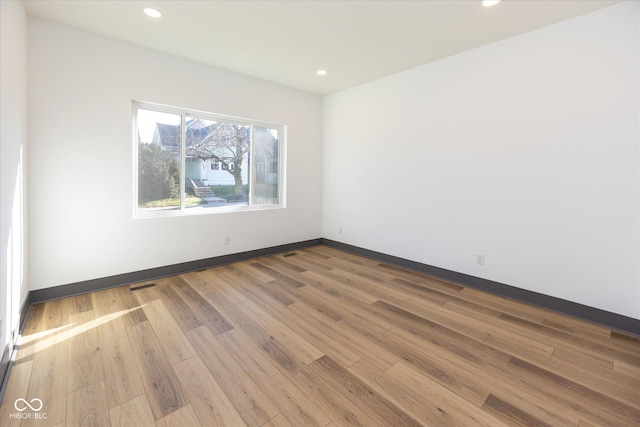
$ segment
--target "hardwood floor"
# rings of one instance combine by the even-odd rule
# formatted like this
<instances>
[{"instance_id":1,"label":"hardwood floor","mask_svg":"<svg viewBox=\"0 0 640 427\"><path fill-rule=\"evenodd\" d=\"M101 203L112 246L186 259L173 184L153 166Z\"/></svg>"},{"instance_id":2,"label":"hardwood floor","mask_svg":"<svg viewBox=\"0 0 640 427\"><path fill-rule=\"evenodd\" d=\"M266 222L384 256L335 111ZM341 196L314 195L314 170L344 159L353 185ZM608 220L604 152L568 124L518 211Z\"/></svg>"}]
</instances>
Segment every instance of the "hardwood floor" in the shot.
<instances>
[{"instance_id":1,"label":"hardwood floor","mask_svg":"<svg viewBox=\"0 0 640 427\"><path fill-rule=\"evenodd\" d=\"M638 338L569 317L322 246L315 247L157 280L149 287L147 282L34 305L29 315L0 411L1 426L269 426L407 426L430 425L481 426L638 426L640 422L640 344ZM20 412L13 406L18 398L34 404L35 397L42 401L42 410Z\"/></svg>"}]
</instances>

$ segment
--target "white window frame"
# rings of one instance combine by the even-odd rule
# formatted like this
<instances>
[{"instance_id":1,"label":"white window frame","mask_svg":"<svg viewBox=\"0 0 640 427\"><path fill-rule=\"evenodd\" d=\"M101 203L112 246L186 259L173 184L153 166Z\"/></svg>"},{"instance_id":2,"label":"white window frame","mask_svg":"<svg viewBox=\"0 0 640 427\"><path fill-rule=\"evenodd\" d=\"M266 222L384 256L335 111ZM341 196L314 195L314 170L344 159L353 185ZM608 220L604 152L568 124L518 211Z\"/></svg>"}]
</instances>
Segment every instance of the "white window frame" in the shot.
<instances>
[{"instance_id":1,"label":"white window frame","mask_svg":"<svg viewBox=\"0 0 640 427\"><path fill-rule=\"evenodd\" d=\"M132 116L133 178L133 218L172 217L190 215L206 215L233 212L238 212L280 209L286 208L285 200L286 190L286 144L287 126L285 125L201 111L140 101L133 101ZM186 128L185 124L187 116L208 120L228 122L235 124L250 126L250 152L249 168L247 172L249 187L248 201L246 205L240 204L221 207L185 207L186 193L185 183L186 163ZM138 147L137 116L138 108L181 116L180 155L180 206L168 208L138 208ZM254 163L251 157L253 153L254 127L264 127L278 130L279 139L278 154L278 204L253 204L253 192L255 175ZM222 162L219 169L222 170Z\"/></svg>"}]
</instances>

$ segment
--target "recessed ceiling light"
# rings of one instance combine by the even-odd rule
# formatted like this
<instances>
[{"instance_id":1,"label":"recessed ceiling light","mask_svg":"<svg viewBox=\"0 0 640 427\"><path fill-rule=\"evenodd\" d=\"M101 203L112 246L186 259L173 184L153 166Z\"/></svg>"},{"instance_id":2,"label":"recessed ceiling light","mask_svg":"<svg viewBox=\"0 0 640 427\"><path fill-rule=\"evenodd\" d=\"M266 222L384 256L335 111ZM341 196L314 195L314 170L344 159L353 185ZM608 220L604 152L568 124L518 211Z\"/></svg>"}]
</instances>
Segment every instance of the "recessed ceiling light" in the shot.
<instances>
[{"instance_id":1,"label":"recessed ceiling light","mask_svg":"<svg viewBox=\"0 0 640 427\"><path fill-rule=\"evenodd\" d=\"M482 5L486 7L494 6L500 2L500 0L483 0Z\"/></svg>"},{"instance_id":2,"label":"recessed ceiling light","mask_svg":"<svg viewBox=\"0 0 640 427\"><path fill-rule=\"evenodd\" d=\"M147 8L144 9L144 13L148 16L154 18L159 18L163 15L162 14L159 10L152 8L147 7Z\"/></svg>"},{"instance_id":3,"label":"recessed ceiling light","mask_svg":"<svg viewBox=\"0 0 640 427\"><path fill-rule=\"evenodd\" d=\"M317 71L317 74L321 76L327 75L327 71L323 69L321 69Z\"/></svg>"}]
</instances>

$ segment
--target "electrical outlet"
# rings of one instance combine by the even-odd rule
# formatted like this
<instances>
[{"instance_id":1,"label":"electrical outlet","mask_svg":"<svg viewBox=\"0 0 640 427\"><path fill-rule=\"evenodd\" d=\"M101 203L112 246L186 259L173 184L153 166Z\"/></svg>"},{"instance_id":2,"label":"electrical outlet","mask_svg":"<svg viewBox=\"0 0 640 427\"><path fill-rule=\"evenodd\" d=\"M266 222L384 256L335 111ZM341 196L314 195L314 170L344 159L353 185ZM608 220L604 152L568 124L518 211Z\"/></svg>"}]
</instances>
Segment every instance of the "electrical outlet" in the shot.
<instances>
[{"instance_id":1,"label":"electrical outlet","mask_svg":"<svg viewBox=\"0 0 640 427\"><path fill-rule=\"evenodd\" d=\"M484 265L485 263L485 255L482 255L478 254L476 260L478 265Z\"/></svg>"},{"instance_id":2,"label":"electrical outlet","mask_svg":"<svg viewBox=\"0 0 640 427\"><path fill-rule=\"evenodd\" d=\"M230 245L231 241L231 237L230 236L226 236L224 239L224 245Z\"/></svg>"}]
</instances>

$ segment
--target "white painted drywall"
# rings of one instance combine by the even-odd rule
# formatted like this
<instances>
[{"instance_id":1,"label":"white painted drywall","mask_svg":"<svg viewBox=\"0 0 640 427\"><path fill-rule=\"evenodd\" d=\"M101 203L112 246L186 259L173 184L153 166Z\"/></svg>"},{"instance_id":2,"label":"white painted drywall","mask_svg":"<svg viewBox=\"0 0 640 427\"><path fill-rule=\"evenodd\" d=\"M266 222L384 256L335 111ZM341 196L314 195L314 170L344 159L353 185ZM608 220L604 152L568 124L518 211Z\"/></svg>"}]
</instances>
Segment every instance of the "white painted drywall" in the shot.
<instances>
[{"instance_id":1,"label":"white painted drywall","mask_svg":"<svg viewBox=\"0 0 640 427\"><path fill-rule=\"evenodd\" d=\"M225 71L34 18L28 18L29 38L29 157L30 249L30 289L38 289L178 263L312 239L321 237L321 125L322 101L320 97ZM133 219L132 99L288 125L287 158L287 209L167 218ZM231 236L231 245L223 246L224 236Z\"/></svg>"},{"instance_id":2,"label":"white painted drywall","mask_svg":"<svg viewBox=\"0 0 640 427\"><path fill-rule=\"evenodd\" d=\"M639 2L626 2L570 20L470 51L323 98L323 237L541 293L640 319L639 176ZM485 254L485 266L476 265L477 254Z\"/></svg>"},{"instance_id":3,"label":"white painted drywall","mask_svg":"<svg viewBox=\"0 0 640 427\"><path fill-rule=\"evenodd\" d=\"M22 1L1 1L0 6L0 202L0 319L2 319L2 329L0 333L0 359L6 346L10 341L11 333L17 331L19 320L19 311L27 295L26 269L26 219L24 153L27 140L27 128L26 124L27 112L27 81L26 76L27 62L27 19Z\"/></svg>"}]
</instances>

